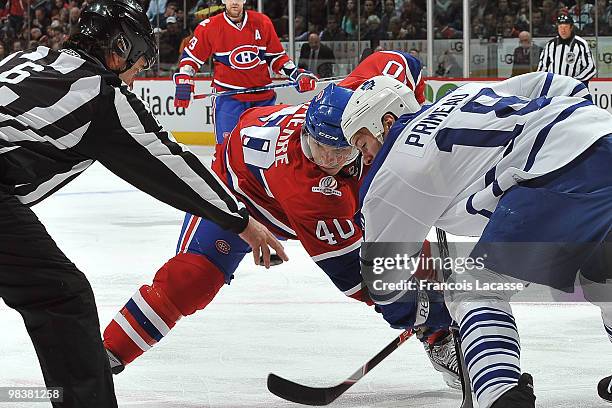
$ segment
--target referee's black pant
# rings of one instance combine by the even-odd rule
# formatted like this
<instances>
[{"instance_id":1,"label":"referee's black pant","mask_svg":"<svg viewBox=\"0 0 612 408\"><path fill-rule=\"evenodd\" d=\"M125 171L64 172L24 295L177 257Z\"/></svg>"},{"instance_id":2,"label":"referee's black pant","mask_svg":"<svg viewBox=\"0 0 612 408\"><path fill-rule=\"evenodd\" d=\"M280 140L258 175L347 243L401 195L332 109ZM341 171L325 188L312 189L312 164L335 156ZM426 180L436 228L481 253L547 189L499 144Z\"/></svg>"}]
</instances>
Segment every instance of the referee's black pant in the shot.
<instances>
[{"instance_id":1,"label":"referee's black pant","mask_svg":"<svg viewBox=\"0 0 612 408\"><path fill-rule=\"evenodd\" d=\"M117 407L109 364L102 344L98 317L93 293L90 285L84 274L62 253L34 213L11 195L4 193L0 189L0 296L8 306L20 312L37 354L47 387L64 387L63 403L53 403L54 407L108 408ZM3 367L3 372L10 377L10 367Z\"/></svg>"}]
</instances>

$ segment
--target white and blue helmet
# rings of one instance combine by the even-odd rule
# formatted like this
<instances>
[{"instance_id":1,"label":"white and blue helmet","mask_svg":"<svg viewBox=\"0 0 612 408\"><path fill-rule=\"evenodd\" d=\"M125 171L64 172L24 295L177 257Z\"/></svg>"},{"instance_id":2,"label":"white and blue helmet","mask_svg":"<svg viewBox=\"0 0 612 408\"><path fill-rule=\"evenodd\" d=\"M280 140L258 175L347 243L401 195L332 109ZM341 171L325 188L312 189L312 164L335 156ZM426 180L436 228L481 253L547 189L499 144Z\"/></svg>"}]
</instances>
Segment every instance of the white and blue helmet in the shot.
<instances>
[{"instance_id":1,"label":"white and blue helmet","mask_svg":"<svg viewBox=\"0 0 612 408\"><path fill-rule=\"evenodd\" d=\"M382 143L382 137L384 130L382 120L385 114L390 113L397 118L404 114L416 112L422 108L417 101L413 90L401 82L388 76L380 75L366 81L355 90L348 101L336 106L342 106L343 111L341 121L341 129L350 145L353 136L362 128L366 128Z\"/></svg>"}]
</instances>

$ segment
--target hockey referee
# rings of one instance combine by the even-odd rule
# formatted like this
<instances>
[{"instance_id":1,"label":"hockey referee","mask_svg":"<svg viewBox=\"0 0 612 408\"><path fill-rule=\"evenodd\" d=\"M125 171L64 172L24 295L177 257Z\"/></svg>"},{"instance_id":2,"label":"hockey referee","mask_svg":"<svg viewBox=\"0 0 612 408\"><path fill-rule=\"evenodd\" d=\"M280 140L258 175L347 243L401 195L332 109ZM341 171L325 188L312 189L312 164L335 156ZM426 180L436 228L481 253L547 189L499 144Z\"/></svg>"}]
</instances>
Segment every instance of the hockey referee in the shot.
<instances>
[{"instance_id":1,"label":"hockey referee","mask_svg":"<svg viewBox=\"0 0 612 408\"><path fill-rule=\"evenodd\" d=\"M47 387L63 387L63 402L53 402L54 407L111 408L117 406L108 360L102 344L94 296L87 279L57 246L30 208L64 186L97 160L114 173L139 189L178 209L210 219L226 229L236 232L251 245L257 260L261 252L269 266L269 244L286 260L282 247L270 232L253 219L217 177L193 154L180 145L161 127L148 108L130 89L135 75L151 66L158 52L151 26L140 4L133 0L101 0L90 4L82 13L78 34L73 35L63 49L55 51L43 46L10 55L0 62L0 296L7 305L20 313L35 348Z\"/></svg>"},{"instance_id":2,"label":"hockey referee","mask_svg":"<svg viewBox=\"0 0 612 408\"><path fill-rule=\"evenodd\" d=\"M586 87L590 79L594 77L596 73L595 61L590 50L588 42L574 33L574 25L572 17L568 15L560 14L557 19L558 35L547 43L540 56L540 60L538 66L538 71L550 72L572 77L583 82Z\"/></svg>"}]
</instances>

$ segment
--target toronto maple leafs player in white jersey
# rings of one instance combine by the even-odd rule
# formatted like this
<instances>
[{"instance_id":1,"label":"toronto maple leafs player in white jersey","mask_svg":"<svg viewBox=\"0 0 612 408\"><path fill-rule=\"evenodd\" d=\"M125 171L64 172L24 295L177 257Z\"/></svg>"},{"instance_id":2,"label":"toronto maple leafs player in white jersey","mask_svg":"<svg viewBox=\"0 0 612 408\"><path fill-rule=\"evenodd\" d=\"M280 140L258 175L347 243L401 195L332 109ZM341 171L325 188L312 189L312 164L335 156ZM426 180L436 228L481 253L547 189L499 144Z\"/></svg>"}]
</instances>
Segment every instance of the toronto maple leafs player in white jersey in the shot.
<instances>
[{"instance_id":1,"label":"toronto maple leafs player in white jersey","mask_svg":"<svg viewBox=\"0 0 612 408\"><path fill-rule=\"evenodd\" d=\"M382 244L401 242L415 258L420 254L420 244L434 225L456 235L481 237L470 255L473 259L484 256L483 267L452 274L448 282L461 282L463 289L446 292L446 302L453 317L459 324L462 345L473 389L481 408L530 408L535 406L532 378L520 370L520 342L509 300L523 281L536 282L564 290L572 289L578 270L586 298L600 306L606 329L612 341L612 283L610 260L612 211L612 115L594 105L584 85L572 78L546 73L531 73L493 84L467 84L449 93L434 104L420 107L406 86L388 77L374 77L354 91L346 91L341 127L347 140L359 149L372 168L364 181L360 197L365 230L362 251L362 273L369 273ZM401 290L371 294L376 302L387 304L401 297ZM474 290L477 281L505 283L487 290ZM600 396L610 398L604 392L609 378L600 385ZM369 243L379 245L375 252L368 253Z\"/></svg>"}]
</instances>

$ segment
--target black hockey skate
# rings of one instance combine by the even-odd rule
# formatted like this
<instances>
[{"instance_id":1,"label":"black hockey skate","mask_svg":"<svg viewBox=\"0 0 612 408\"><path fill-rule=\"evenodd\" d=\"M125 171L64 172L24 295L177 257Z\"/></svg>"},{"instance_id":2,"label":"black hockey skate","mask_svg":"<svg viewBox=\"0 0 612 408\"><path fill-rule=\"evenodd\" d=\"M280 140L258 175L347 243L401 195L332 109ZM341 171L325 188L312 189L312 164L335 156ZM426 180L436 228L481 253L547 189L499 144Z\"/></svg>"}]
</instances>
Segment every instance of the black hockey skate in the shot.
<instances>
[{"instance_id":1,"label":"black hockey skate","mask_svg":"<svg viewBox=\"0 0 612 408\"><path fill-rule=\"evenodd\" d=\"M612 376L608 376L600 381L598 385L598 393L601 398L607 401L612 402Z\"/></svg>"},{"instance_id":2,"label":"black hockey skate","mask_svg":"<svg viewBox=\"0 0 612 408\"><path fill-rule=\"evenodd\" d=\"M440 330L429 336L428 340L423 342L425 350L434 368L441 373L446 384L451 388L461 390L461 380L459 376L458 362L452 335L448 330Z\"/></svg>"},{"instance_id":3,"label":"black hockey skate","mask_svg":"<svg viewBox=\"0 0 612 408\"><path fill-rule=\"evenodd\" d=\"M115 356L110 350L106 349L107 354L111 371L114 375L118 374L124 370L125 366L118 357Z\"/></svg>"},{"instance_id":4,"label":"black hockey skate","mask_svg":"<svg viewBox=\"0 0 612 408\"><path fill-rule=\"evenodd\" d=\"M535 402L536 398L534 394L533 383L533 379L531 375L527 373L523 373L519 379L517 386L504 393L490 408L535 408Z\"/></svg>"}]
</instances>

